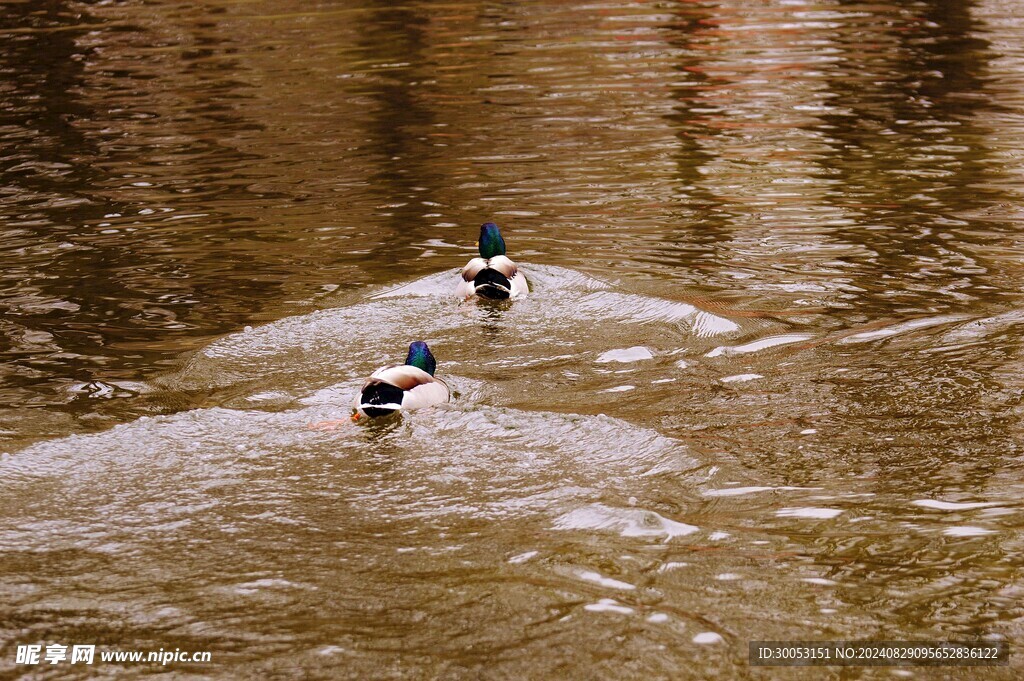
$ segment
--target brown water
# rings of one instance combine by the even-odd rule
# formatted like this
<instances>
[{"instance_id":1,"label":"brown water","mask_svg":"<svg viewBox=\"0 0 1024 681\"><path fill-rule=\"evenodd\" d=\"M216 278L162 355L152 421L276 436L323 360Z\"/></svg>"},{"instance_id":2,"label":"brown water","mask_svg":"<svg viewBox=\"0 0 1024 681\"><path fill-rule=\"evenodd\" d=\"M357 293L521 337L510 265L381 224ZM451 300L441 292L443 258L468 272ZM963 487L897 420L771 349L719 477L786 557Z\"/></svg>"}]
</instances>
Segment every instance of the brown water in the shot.
<instances>
[{"instance_id":1,"label":"brown water","mask_svg":"<svg viewBox=\"0 0 1024 681\"><path fill-rule=\"evenodd\" d=\"M277 1L77 3L3 2L0 27L0 333L0 580L0 675L64 676L174 674L222 678L963 678L1017 678L1024 663L994 669L751 669L746 659L750 639L1020 639L1024 633L1024 464L1020 452L1024 409L1024 21L1015 2L804 3L797 0L694 2L292 3ZM400 358L413 339L430 341L457 401L386 426L313 431L306 424L344 416L362 376ZM535 292L511 305L460 304L449 296L459 267L471 256L479 222L497 220ZM21 643L97 643L102 650L211 650L211 664L17 667L14 649Z\"/></svg>"}]
</instances>

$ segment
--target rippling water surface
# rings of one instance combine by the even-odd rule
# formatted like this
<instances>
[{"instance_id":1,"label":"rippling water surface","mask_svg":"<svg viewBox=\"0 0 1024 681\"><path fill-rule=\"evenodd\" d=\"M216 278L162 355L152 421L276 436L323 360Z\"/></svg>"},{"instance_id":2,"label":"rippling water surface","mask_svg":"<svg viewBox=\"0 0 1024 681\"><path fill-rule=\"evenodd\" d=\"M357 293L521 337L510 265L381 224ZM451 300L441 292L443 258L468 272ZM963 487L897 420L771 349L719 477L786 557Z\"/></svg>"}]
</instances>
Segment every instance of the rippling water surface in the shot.
<instances>
[{"instance_id":1,"label":"rippling water surface","mask_svg":"<svg viewBox=\"0 0 1024 681\"><path fill-rule=\"evenodd\" d=\"M720 2L304 3L242 1L89 3L34 1L0 3L0 354L0 675L27 671L12 664L17 643L96 643L102 648L211 650L212 663L171 666L173 672L224 678L764 678L746 663L750 639L1020 640L1024 632L1024 294L1024 24L1017 4L1000 0L878 3L726 0ZM402 357L413 339L428 340L457 396L452 404L369 427L344 420L363 376ZM461 303L450 296L459 267L473 254L478 224L495 219L534 290L515 304ZM1023 671L1017 655L1006 668L897 670L914 678L1016 678ZM893 678L893 669L854 667L836 678ZM160 668L108 664L95 672L136 677ZM67 664L31 670L41 678L88 674ZM822 678L825 670L773 670L772 678Z\"/></svg>"}]
</instances>

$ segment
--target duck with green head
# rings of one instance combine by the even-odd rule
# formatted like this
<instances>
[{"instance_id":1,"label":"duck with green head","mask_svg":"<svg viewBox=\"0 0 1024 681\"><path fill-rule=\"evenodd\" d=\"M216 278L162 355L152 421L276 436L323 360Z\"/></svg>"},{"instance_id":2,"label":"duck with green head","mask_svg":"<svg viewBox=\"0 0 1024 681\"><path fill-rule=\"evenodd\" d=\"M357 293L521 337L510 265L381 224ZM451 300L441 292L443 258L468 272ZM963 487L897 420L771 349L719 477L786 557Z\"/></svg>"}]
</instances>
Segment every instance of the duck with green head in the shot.
<instances>
[{"instance_id":1,"label":"duck with green head","mask_svg":"<svg viewBox=\"0 0 1024 681\"><path fill-rule=\"evenodd\" d=\"M484 298L497 300L512 299L529 292L529 286L525 276L513 261L506 256L506 247L498 226L491 221L481 225L478 245L480 256L472 259L462 270L461 279L456 290L457 296L467 299L474 295Z\"/></svg>"},{"instance_id":2,"label":"duck with green head","mask_svg":"<svg viewBox=\"0 0 1024 681\"><path fill-rule=\"evenodd\" d=\"M352 418L385 416L401 411L408 411L449 402L451 395L449 387L442 379L435 377L436 361L426 343L421 341L410 343L408 356L404 365L385 366L375 371L367 380L355 400L354 406L356 413Z\"/></svg>"}]
</instances>

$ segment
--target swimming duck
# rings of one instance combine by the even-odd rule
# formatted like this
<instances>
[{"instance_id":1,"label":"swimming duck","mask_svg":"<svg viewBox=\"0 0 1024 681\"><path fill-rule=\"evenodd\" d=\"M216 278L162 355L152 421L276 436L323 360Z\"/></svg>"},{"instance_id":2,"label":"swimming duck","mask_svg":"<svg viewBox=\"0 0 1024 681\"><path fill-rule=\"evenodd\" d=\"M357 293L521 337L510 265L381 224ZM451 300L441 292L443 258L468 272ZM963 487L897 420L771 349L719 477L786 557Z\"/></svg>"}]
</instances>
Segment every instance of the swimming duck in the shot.
<instances>
[{"instance_id":1,"label":"swimming duck","mask_svg":"<svg viewBox=\"0 0 1024 681\"><path fill-rule=\"evenodd\" d=\"M367 380L354 402L355 413L353 421L361 416L376 417L392 414L400 410L409 411L448 402L451 396L450 388L441 378L435 378L436 360L425 342L417 341L410 344L408 356L404 365L385 366L375 371Z\"/></svg>"},{"instance_id":2,"label":"swimming duck","mask_svg":"<svg viewBox=\"0 0 1024 681\"><path fill-rule=\"evenodd\" d=\"M476 295L483 298L500 300L512 299L529 292L529 287L525 275L519 271L517 265L505 255L507 248L496 223L488 222L481 226L478 244L480 257L474 258L464 267L461 273L462 281L457 285L456 294L464 299Z\"/></svg>"}]
</instances>

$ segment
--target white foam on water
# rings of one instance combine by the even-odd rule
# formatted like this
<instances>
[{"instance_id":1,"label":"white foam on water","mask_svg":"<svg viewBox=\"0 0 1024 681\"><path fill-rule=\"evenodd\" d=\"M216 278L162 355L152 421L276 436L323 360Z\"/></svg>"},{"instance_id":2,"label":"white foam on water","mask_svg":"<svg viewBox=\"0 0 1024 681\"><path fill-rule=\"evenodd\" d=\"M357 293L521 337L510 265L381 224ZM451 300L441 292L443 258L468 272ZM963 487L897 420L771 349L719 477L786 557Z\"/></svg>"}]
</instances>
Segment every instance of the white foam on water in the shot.
<instances>
[{"instance_id":1,"label":"white foam on water","mask_svg":"<svg viewBox=\"0 0 1024 681\"><path fill-rule=\"evenodd\" d=\"M780 517L810 518L815 519L829 519L834 518L842 514L843 510L817 507L798 507L794 508L783 508L776 511L776 515Z\"/></svg>"},{"instance_id":2,"label":"white foam on water","mask_svg":"<svg viewBox=\"0 0 1024 681\"><path fill-rule=\"evenodd\" d=\"M623 392L630 391L636 389L636 386L628 384L605 389L598 392L607 393Z\"/></svg>"},{"instance_id":3,"label":"white foam on water","mask_svg":"<svg viewBox=\"0 0 1024 681\"><path fill-rule=\"evenodd\" d=\"M613 599L602 599L595 603L584 605L585 610L593 612L611 612L628 615L634 613L634 609L620 604Z\"/></svg>"},{"instance_id":4,"label":"white foam on water","mask_svg":"<svg viewBox=\"0 0 1024 681\"><path fill-rule=\"evenodd\" d=\"M688 535L698 531L697 527L668 519L652 511L631 508L627 509L611 507L597 503L573 510L556 519L554 525L554 529L571 530L608 530L616 532L625 537L661 537L667 540L677 537Z\"/></svg>"},{"instance_id":5,"label":"white foam on water","mask_svg":"<svg viewBox=\"0 0 1024 681\"><path fill-rule=\"evenodd\" d=\"M943 535L957 537L973 537L994 534L995 530L990 529L977 526L956 526L947 528L942 533Z\"/></svg>"},{"instance_id":6,"label":"white foam on water","mask_svg":"<svg viewBox=\"0 0 1024 681\"><path fill-rule=\"evenodd\" d=\"M705 337L723 335L736 332L740 330L739 325L732 321L720 316L703 311L699 311L691 324L695 334L699 337Z\"/></svg>"},{"instance_id":7,"label":"white foam on water","mask_svg":"<svg viewBox=\"0 0 1024 681\"><path fill-rule=\"evenodd\" d=\"M651 359L655 356L647 347L641 346L629 347L631 348L610 350L601 354L596 360L596 362L603 363L615 362L626 363Z\"/></svg>"},{"instance_id":8,"label":"white foam on water","mask_svg":"<svg viewBox=\"0 0 1024 681\"><path fill-rule=\"evenodd\" d=\"M635 585L611 578L605 577L599 573L592 571L580 571L576 574L581 579L598 584L605 587L610 588L624 590L632 590L636 589Z\"/></svg>"},{"instance_id":9,"label":"white foam on water","mask_svg":"<svg viewBox=\"0 0 1024 681\"><path fill-rule=\"evenodd\" d=\"M1000 505L996 502L947 502L938 500L924 499L911 501L913 505L935 510L950 511L967 510L991 507Z\"/></svg>"},{"instance_id":10,"label":"white foam on water","mask_svg":"<svg viewBox=\"0 0 1024 681\"><path fill-rule=\"evenodd\" d=\"M701 495L711 497L722 497L739 496L769 491L817 490L821 488L808 488L789 486L749 486L747 487L740 487L704 490Z\"/></svg>"},{"instance_id":11,"label":"white foam on water","mask_svg":"<svg viewBox=\"0 0 1024 681\"><path fill-rule=\"evenodd\" d=\"M267 578L239 584L235 586L234 591L239 594L248 595L262 591L272 589L290 589L294 588L305 589L315 589L315 587L293 583L287 580Z\"/></svg>"},{"instance_id":12,"label":"white foam on water","mask_svg":"<svg viewBox=\"0 0 1024 681\"><path fill-rule=\"evenodd\" d=\"M740 374L723 377L719 379L722 383L745 382L765 377L763 375L755 373L748 373L746 374Z\"/></svg>"},{"instance_id":13,"label":"white foam on water","mask_svg":"<svg viewBox=\"0 0 1024 681\"><path fill-rule=\"evenodd\" d=\"M738 346L721 346L714 348L704 356L711 357L726 356L751 353L782 345L795 343L809 340L814 337L809 334L785 334L787 335L774 336L768 337Z\"/></svg>"},{"instance_id":14,"label":"white foam on water","mask_svg":"<svg viewBox=\"0 0 1024 681\"><path fill-rule=\"evenodd\" d=\"M692 642L697 644L706 645L721 643L725 640L723 638L720 634L713 632L702 632L697 634L692 638Z\"/></svg>"},{"instance_id":15,"label":"white foam on water","mask_svg":"<svg viewBox=\"0 0 1024 681\"><path fill-rule=\"evenodd\" d=\"M838 340L837 344L856 344L886 338L913 330L969 319L969 315L959 314L955 315L946 315L912 320L895 324L892 326L881 329L858 333Z\"/></svg>"}]
</instances>

